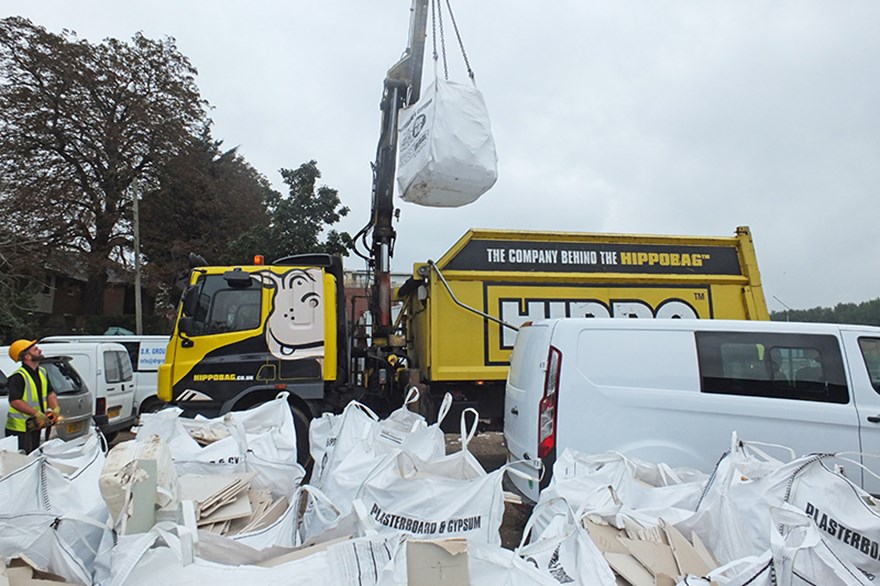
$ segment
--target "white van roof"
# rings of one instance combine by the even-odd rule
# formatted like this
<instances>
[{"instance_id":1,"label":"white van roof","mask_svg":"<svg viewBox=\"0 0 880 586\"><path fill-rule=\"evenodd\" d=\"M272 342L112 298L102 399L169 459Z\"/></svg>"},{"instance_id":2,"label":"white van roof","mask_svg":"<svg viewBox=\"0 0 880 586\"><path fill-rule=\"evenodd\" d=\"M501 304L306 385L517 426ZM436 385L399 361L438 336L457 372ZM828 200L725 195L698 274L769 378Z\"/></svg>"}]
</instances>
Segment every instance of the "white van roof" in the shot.
<instances>
[{"instance_id":1,"label":"white van roof","mask_svg":"<svg viewBox=\"0 0 880 586\"><path fill-rule=\"evenodd\" d=\"M753 331L787 333L835 334L841 331L854 331L872 335L880 335L880 327L850 324L766 321L761 320L671 319L634 319L612 318L552 318L554 319L534 320L533 324L577 329L650 330L689 331L733 331L748 332Z\"/></svg>"},{"instance_id":2,"label":"white van roof","mask_svg":"<svg viewBox=\"0 0 880 586\"><path fill-rule=\"evenodd\" d=\"M99 344L107 346L114 350L119 350L127 352L126 348L120 343L113 341L105 341L101 340L89 341L52 341L43 345L43 340L39 340L38 345L43 349L44 353L59 354L65 351L84 351L89 352L97 348Z\"/></svg>"},{"instance_id":3,"label":"white van roof","mask_svg":"<svg viewBox=\"0 0 880 586\"><path fill-rule=\"evenodd\" d=\"M86 335L57 335L47 336L39 340L39 342L49 342L53 343L60 342L119 342L142 341L168 341L171 335Z\"/></svg>"}]
</instances>

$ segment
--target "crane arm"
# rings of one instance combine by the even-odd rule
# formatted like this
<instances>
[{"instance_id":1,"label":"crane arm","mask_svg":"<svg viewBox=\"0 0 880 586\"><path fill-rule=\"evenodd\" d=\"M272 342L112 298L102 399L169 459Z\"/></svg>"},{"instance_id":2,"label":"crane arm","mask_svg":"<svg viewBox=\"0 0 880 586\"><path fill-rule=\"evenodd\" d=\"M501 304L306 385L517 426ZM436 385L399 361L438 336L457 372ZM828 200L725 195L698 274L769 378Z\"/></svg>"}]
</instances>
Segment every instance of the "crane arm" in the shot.
<instances>
[{"instance_id":1,"label":"crane arm","mask_svg":"<svg viewBox=\"0 0 880 586\"><path fill-rule=\"evenodd\" d=\"M372 309L375 320L374 337L385 338L391 331L391 269L390 265L396 234L392 224L395 212L393 197L396 168L398 114L401 108L416 102L420 96L421 78L424 55L428 6L428 0L412 0L408 45L401 59L388 70L385 78L381 106L382 117L380 138L373 170L372 211L372 234L371 259L375 276Z\"/></svg>"}]
</instances>

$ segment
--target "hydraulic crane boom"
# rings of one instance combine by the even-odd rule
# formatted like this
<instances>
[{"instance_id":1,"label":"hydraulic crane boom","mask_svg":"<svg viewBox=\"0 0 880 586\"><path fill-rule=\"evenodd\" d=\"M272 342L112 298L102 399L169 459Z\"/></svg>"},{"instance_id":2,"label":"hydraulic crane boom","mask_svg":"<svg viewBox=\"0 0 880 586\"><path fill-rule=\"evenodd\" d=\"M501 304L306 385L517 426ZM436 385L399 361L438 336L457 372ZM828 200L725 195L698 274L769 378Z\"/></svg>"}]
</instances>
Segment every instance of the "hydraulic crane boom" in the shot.
<instances>
[{"instance_id":1,"label":"hydraulic crane boom","mask_svg":"<svg viewBox=\"0 0 880 586\"><path fill-rule=\"evenodd\" d=\"M391 271L390 260L393 255L396 233L392 224L395 213L393 197L396 166L398 112L402 108L419 100L425 43L428 0L412 0L408 46L401 59L387 72L381 105L382 118L380 138L373 170L372 217L372 238L371 256L375 277L372 295L372 313L375 317L373 337L385 340L391 332Z\"/></svg>"}]
</instances>

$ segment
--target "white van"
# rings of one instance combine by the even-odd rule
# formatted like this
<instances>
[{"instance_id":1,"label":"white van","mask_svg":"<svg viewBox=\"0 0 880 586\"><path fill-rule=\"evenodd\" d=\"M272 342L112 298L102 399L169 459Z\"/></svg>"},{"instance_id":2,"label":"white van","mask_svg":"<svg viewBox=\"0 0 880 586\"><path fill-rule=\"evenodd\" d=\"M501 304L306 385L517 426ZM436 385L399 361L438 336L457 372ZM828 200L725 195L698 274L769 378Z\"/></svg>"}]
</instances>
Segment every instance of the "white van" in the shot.
<instances>
[{"instance_id":1,"label":"white van","mask_svg":"<svg viewBox=\"0 0 880 586\"><path fill-rule=\"evenodd\" d=\"M133 405L135 414L140 414L144 412L152 412L166 404L157 398L157 377L158 367L164 362L166 350L169 340L169 336L157 335L60 335L44 337L39 344L45 344L59 342L114 342L122 344L128 351L134 372L135 394Z\"/></svg>"},{"instance_id":2,"label":"white van","mask_svg":"<svg viewBox=\"0 0 880 586\"><path fill-rule=\"evenodd\" d=\"M39 345L45 356L70 356L72 364L96 398L95 421L108 440L112 440L119 431L128 429L134 424L136 417L133 408L135 389L131 360L125 347L116 342L61 342L45 343L41 341Z\"/></svg>"},{"instance_id":3,"label":"white van","mask_svg":"<svg viewBox=\"0 0 880 586\"><path fill-rule=\"evenodd\" d=\"M581 319L563 318L537 321L520 329L513 350L506 389L504 431L509 461L530 460L532 475L542 462L545 472L542 487L547 485L556 455L568 447L587 453L615 451L653 462L694 467L709 473L729 444L733 430L743 439L787 445L799 455L817 452L880 452L880 327L757 321ZM847 475L872 493L880 493L880 481L854 465ZM529 499L538 500L538 484L516 479L516 487ZM864 463L876 470L877 460L868 458Z\"/></svg>"}]
</instances>

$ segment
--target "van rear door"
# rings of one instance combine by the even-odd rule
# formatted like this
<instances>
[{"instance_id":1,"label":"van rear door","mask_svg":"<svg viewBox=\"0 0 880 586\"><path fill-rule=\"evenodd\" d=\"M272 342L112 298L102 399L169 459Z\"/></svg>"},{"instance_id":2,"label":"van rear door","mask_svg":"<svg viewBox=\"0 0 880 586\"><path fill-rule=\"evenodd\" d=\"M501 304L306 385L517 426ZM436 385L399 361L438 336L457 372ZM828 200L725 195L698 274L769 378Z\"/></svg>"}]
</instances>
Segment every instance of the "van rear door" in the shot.
<instances>
[{"instance_id":1,"label":"van rear door","mask_svg":"<svg viewBox=\"0 0 880 586\"><path fill-rule=\"evenodd\" d=\"M504 423L504 433L508 454L508 462L515 462L524 460L536 463L533 467L522 463L516 467L530 476L536 477L540 475L540 463L538 459L539 404L543 396L548 354L553 322L540 322L533 325L523 325L519 331L511 357L511 364L506 385ZM538 483L515 476L510 476L515 486L525 496L537 502L539 490Z\"/></svg>"},{"instance_id":2,"label":"van rear door","mask_svg":"<svg viewBox=\"0 0 880 586\"><path fill-rule=\"evenodd\" d=\"M869 332L854 330L843 330L844 347L852 385L852 392L858 415L861 452L868 454L880 454L880 336ZM852 474L861 474L865 490L876 495L880 494L880 479L863 470L851 470ZM873 472L880 473L880 461L875 457L863 457L861 462Z\"/></svg>"},{"instance_id":3,"label":"van rear door","mask_svg":"<svg viewBox=\"0 0 880 586\"><path fill-rule=\"evenodd\" d=\"M123 347L115 344L100 344L99 349L99 360L103 361L104 373L104 380L106 384L107 414L111 423L122 418L130 418L133 414L134 389L133 370L128 352Z\"/></svg>"}]
</instances>

